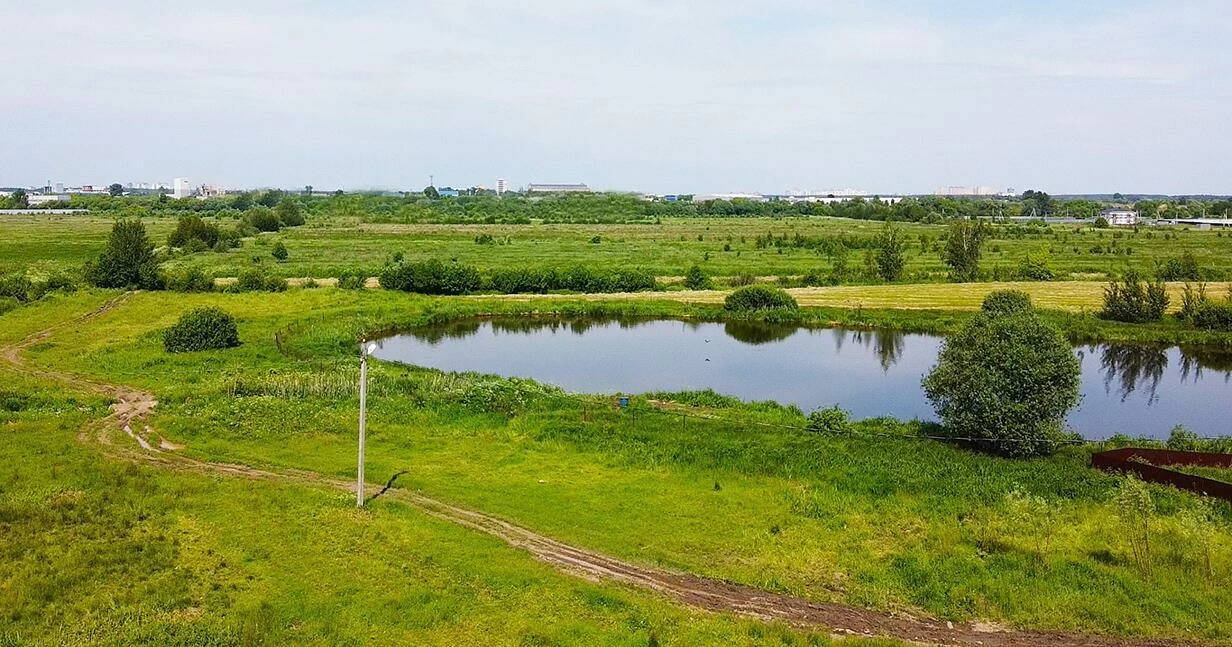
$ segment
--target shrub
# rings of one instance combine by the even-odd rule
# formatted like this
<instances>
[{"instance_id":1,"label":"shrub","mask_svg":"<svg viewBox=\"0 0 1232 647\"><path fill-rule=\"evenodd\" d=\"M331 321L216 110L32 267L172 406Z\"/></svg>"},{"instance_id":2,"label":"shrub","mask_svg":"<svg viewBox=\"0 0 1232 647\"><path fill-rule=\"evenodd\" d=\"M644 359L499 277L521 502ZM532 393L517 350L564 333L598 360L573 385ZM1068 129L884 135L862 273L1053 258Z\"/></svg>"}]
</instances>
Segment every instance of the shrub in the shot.
<instances>
[{"instance_id":1,"label":"shrub","mask_svg":"<svg viewBox=\"0 0 1232 647\"><path fill-rule=\"evenodd\" d=\"M19 302L24 303L30 300L33 284L24 273L14 273L0 277L0 297L5 297L14 299Z\"/></svg>"},{"instance_id":2,"label":"shrub","mask_svg":"<svg viewBox=\"0 0 1232 647\"><path fill-rule=\"evenodd\" d=\"M819 408L809 413L807 425L810 431L835 434L848 432L850 428L849 413L837 405L827 408Z\"/></svg>"},{"instance_id":3,"label":"shrub","mask_svg":"<svg viewBox=\"0 0 1232 647\"><path fill-rule=\"evenodd\" d=\"M191 310L183 314L176 324L164 332L163 339L166 350L173 353L227 348L240 345L234 317L217 307L205 307Z\"/></svg>"},{"instance_id":4,"label":"shrub","mask_svg":"<svg viewBox=\"0 0 1232 647\"><path fill-rule=\"evenodd\" d=\"M1108 220L1105 217L1101 216L1096 218L1093 224L1094 228L1109 228L1110 225Z\"/></svg>"},{"instance_id":5,"label":"shrub","mask_svg":"<svg viewBox=\"0 0 1232 647\"><path fill-rule=\"evenodd\" d=\"M482 233L475 236L473 241L477 244L484 245L490 245L495 244L495 238L490 234L486 233Z\"/></svg>"},{"instance_id":6,"label":"shrub","mask_svg":"<svg viewBox=\"0 0 1232 647\"><path fill-rule=\"evenodd\" d=\"M210 292L214 286L214 280L206 275L200 268L193 267L178 273L169 274L164 279L167 289L179 292Z\"/></svg>"},{"instance_id":7,"label":"shrub","mask_svg":"<svg viewBox=\"0 0 1232 647\"><path fill-rule=\"evenodd\" d=\"M772 310L797 310L798 305L794 298L780 288L760 285L752 285L737 289L726 297L724 306L725 310L736 312Z\"/></svg>"},{"instance_id":8,"label":"shrub","mask_svg":"<svg viewBox=\"0 0 1232 647\"><path fill-rule=\"evenodd\" d=\"M1028 254L1018 266L1015 273L1017 278L1021 280L1034 281L1052 281L1056 276L1045 260L1041 258L1037 259Z\"/></svg>"},{"instance_id":9,"label":"shrub","mask_svg":"<svg viewBox=\"0 0 1232 647\"><path fill-rule=\"evenodd\" d=\"M281 226L288 227L302 226L305 222L302 206L297 199L287 196L281 199L274 211L276 217Z\"/></svg>"},{"instance_id":10,"label":"shrub","mask_svg":"<svg viewBox=\"0 0 1232 647\"><path fill-rule=\"evenodd\" d=\"M216 245L220 236L220 230L216 224L204 222L199 216L191 214L183 216L178 219L176 227L168 237L168 243L169 247L184 248L195 242L194 251L203 251ZM199 249L202 244L205 249Z\"/></svg>"},{"instance_id":11,"label":"shrub","mask_svg":"<svg viewBox=\"0 0 1232 647\"><path fill-rule=\"evenodd\" d=\"M278 217L272 209L264 206L257 206L249 209L245 214L245 223L256 230L262 232L274 232L280 230L281 224Z\"/></svg>"},{"instance_id":12,"label":"shrub","mask_svg":"<svg viewBox=\"0 0 1232 647\"><path fill-rule=\"evenodd\" d=\"M756 282L755 276L750 273L745 272L736 275L730 278L729 283L731 287L740 287L752 285Z\"/></svg>"},{"instance_id":13,"label":"shrub","mask_svg":"<svg viewBox=\"0 0 1232 647\"><path fill-rule=\"evenodd\" d=\"M1190 321L1195 327L1207 330L1225 332L1232 332L1232 302L1219 303L1207 302L1200 306L1192 316Z\"/></svg>"},{"instance_id":14,"label":"shrub","mask_svg":"<svg viewBox=\"0 0 1232 647\"><path fill-rule=\"evenodd\" d=\"M1066 414L1078 403L1080 366L1069 345L1059 331L1039 319L1034 310L1011 310L1007 312L982 312L973 318L956 334L945 340L936 365L923 381L925 393L944 424L942 432L956 439L967 439L984 450L1011 456L1028 456L1050 453L1063 437L1062 427ZM999 297L999 307L1015 303L1017 297Z\"/></svg>"},{"instance_id":15,"label":"shrub","mask_svg":"<svg viewBox=\"0 0 1232 647\"><path fill-rule=\"evenodd\" d=\"M1202 279L1201 270L1194 254L1190 251L1185 251L1180 258L1171 258L1158 268L1156 274L1158 279L1164 281L1197 281Z\"/></svg>"},{"instance_id":16,"label":"shrub","mask_svg":"<svg viewBox=\"0 0 1232 647\"><path fill-rule=\"evenodd\" d=\"M544 293L555 290L564 290L587 293L633 292L656 289L655 276L648 271L634 268L611 270L597 270L581 265L560 269L547 268L543 269L511 268L494 270L484 284L486 288L502 293Z\"/></svg>"},{"instance_id":17,"label":"shrub","mask_svg":"<svg viewBox=\"0 0 1232 647\"><path fill-rule=\"evenodd\" d=\"M684 280L685 287L691 290L703 290L711 287L711 279L698 264L694 264L687 270Z\"/></svg>"},{"instance_id":18,"label":"shrub","mask_svg":"<svg viewBox=\"0 0 1232 647\"><path fill-rule=\"evenodd\" d=\"M1169 301L1164 284L1160 281L1149 283L1144 282L1136 270L1129 270L1121 283L1113 281L1105 288L1103 310L1099 313L1100 318L1132 323L1141 323L1157 321L1162 318L1167 308Z\"/></svg>"},{"instance_id":19,"label":"shrub","mask_svg":"<svg viewBox=\"0 0 1232 647\"><path fill-rule=\"evenodd\" d=\"M1014 290L995 290L987 295L981 306L981 311L994 315L1011 314L1021 312L1029 312L1034 309L1030 297L1026 292Z\"/></svg>"},{"instance_id":20,"label":"shrub","mask_svg":"<svg viewBox=\"0 0 1232 647\"><path fill-rule=\"evenodd\" d=\"M1182 425L1176 425L1171 431L1169 438L1166 443L1168 449L1179 451L1199 451L1202 444L1201 438L1196 433L1191 431Z\"/></svg>"},{"instance_id":21,"label":"shrub","mask_svg":"<svg viewBox=\"0 0 1232 647\"><path fill-rule=\"evenodd\" d=\"M86 281L95 286L106 288L136 288L155 290L163 288L157 269L158 262L142 221L135 219L120 219L113 227L106 248L95 261L88 262L85 269Z\"/></svg>"},{"instance_id":22,"label":"shrub","mask_svg":"<svg viewBox=\"0 0 1232 647\"><path fill-rule=\"evenodd\" d=\"M286 246L281 240L275 243L270 255L275 259L280 262L286 261L289 257L289 253Z\"/></svg>"},{"instance_id":23,"label":"shrub","mask_svg":"<svg viewBox=\"0 0 1232 647\"><path fill-rule=\"evenodd\" d=\"M1205 283L1198 283L1196 288L1191 284L1186 282L1183 288L1181 309L1178 315L1182 320L1192 323L1198 312L1200 310L1209 303L1209 299L1207 295L1207 287Z\"/></svg>"},{"instance_id":24,"label":"shrub","mask_svg":"<svg viewBox=\"0 0 1232 647\"><path fill-rule=\"evenodd\" d=\"M384 288L433 295L460 295L478 290L481 285L481 278L477 270L470 266L453 263L447 264L435 259L429 261L406 263L394 263L385 266L379 274L380 285Z\"/></svg>"},{"instance_id":25,"label":"shrub","mask_svg":"<svg viewBox=\"0 0 1232 647\"><path fill-rule=\"evenodd\" d=\"M356 290L360 290L364 288L367 280L367 273L359 270L344 270L338 277L337 287L344 289Z\"/></svg>"},{"instance_id":26,"label":"shrub","mask_svg":"<svg viewBox=\"0 0 1232 647\"><path fill-rule=\"evenodd\" d=\"M239 292L258 291L280 292L288 289L285 279L268 275L256 268L241 272L234 286L234 290Z\"/></svg>"}]
</instances>

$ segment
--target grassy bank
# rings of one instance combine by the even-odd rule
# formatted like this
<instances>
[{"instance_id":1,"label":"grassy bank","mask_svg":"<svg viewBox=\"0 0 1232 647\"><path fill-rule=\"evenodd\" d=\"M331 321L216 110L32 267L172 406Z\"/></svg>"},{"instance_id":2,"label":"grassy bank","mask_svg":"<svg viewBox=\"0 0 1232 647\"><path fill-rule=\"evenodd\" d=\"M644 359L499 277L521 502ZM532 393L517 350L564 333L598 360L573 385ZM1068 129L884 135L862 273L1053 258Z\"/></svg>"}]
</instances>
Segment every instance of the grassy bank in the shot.
<instances>
[{"instance_id":1,"label":"grassy bank","mask_svg":"<svg viewBox=\"0 0 1232 647\"><path fill-rule=\"evenodd\" d=\"M370 405L369 473L374 482L408 469L398 484L506 518L562 540L628 558L807 597L955 619L981 619L1013 626L1187 638L1232 640L1232 539L1226 507L1214 536L1212 576L1203 575L1197 544L1184 533L1183 512L1196 505L1190 496L1156 487L1155 554L1150 575L1137 568L1111 498L1117 479L1088 468L1086 450L1074 447L1051 459L1010 462L939 443L871 434L912 434L913 428L882 419L859 423L857 437L835 437L750 423L802 425L799 413L777 407L676 396L723 421L685 419L646 412L635 421L606 399L566 395L534 383L375 364ZM705 316L708 307L658 301L435 299L391 293L321 289L272 294L216 295L136 294L121 307L29 350L36 363L151 389L161 402L152 421L191 455L212 460L309 469L342 477L353 474L353 428L357 413L353 341L359 334L483 313L537 313ZM329 594L355 596L389 578L415 580L426 562L446 573L424 589L398 588L376 601L356 597L339 618L375 618L392 635L406 629L406 619L393 619L403 600L428 599L473 568L496 579L440 601L444 613L439 638L488 635L516 643L543 616L578 618L582 628L552 625L550 638L563 642L645 641L651 629L628 619L634 612L673 619L662 636L680 644L749 637L749 624L689 614L623 590L612 593L621 601L585 606L586 586L534 568L524 556L406 512L375 510L352 521L334 494L291 491L281 500L256 488L197 477L150 474L177 495L145 498L146 484L123 490L156 518L200 517L201 532L218 535L227 521L271 509L269 524L241 520L225 562L246 576L267 563L259 594L234 594L235 600L277 599L276 622L326 612ZM158 334L187 308L217 304L238 317L243 345L229 351L167 355ZM14 337L95 305L105 296L83 292L5 314L5 335ZM21 492L41 492L25 463L56 465L55 447L28 454L21 443L5 443L9 483L22 483ZM379 533L351 528L370 540L362 565L349 568L340 556L356 535L326 540L336 520L386 524ZM1007 497L1015 490L1042 498L1052 523L1043 549L1034 526L1017 518ZM862 310L868 321L947 327L962 320L962 313ZM274 574L296 547L316 541L295 575ZM219 631L245 621L220 607L205 607ZM507 578L531 578L524 597L501 597ZM29 609L25 626L41 632L55 622ZM818 322L853 311L806 310ZM29 542L47 541L53 530L31 530ZM269 556L246 559L251 545L267 547ZM197 496L181 479L201 479ZM78 489L102 497L97 484ZM66 444L72 421L57 436ZM330 636L319 623L311 635Z\"/></svg>"}]
</instances>

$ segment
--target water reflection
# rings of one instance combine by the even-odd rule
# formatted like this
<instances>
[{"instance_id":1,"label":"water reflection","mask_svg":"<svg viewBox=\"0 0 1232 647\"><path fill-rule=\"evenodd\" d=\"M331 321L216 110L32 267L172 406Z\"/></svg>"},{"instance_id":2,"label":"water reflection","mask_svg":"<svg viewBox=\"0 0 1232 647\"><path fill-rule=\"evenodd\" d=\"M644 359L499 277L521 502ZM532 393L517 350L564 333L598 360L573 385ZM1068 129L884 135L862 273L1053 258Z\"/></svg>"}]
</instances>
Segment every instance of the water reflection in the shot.
<instances>
[{"instance_id":1,"label":"water reflection","mask_svg":"<svg viewBox=\"0 0 1232 647\"><path fill-rule=\"evenodd\" d=\"M1158 401L1158 387L1165 374L1169 362L1166 347L1146 345L1128 344L1124 345L1101 345L1101 370L1104 376L1105 392L1112 393L1114 383L1123 402L1141 387L1146 389L1148 406Z\"/></svg>"},{"instance_id":2,"label":"water reflection","mask_svg":"<svg viewBox=\"0 0 1232 647\"><path fill-rule=\"evenodd\" d=\"M836 328L835 335L845 337L850 335L852 339L866 348L870 348L877 357L883 372L888 372L891 367L898 363L904 352L906 345L906 335L900 331L883 329L846 331ZM836 346L840 351L842 346L842 341L837 341Z\"/></svg>"},{"instance_id":3,"label":"water reflection","mask_svg":"<svg viewBox=\"0 0 1232 647\"><path fill-rule=\"evenodd\" d=\"M760 345L785 340L800 330L799 326L792 324L784 324L749 321L732 320L724 323L724 331L726 335L738 341L751 345Z\"/></svg>"}]
</instances>

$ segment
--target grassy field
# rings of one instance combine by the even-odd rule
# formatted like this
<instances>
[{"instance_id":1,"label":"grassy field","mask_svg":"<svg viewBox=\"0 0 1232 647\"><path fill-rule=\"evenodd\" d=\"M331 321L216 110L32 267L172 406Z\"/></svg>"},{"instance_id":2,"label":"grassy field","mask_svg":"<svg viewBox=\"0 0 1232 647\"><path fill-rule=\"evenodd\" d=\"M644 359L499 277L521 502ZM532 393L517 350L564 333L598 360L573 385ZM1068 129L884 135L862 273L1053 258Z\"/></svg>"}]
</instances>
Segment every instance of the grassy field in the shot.
<instances>
[{"instance_id":1,"label":"grassy field","mask_svg":"<svg viewBox=\"0 0 1232 647\"><path fill-rule=\"evenodd\" d=\"M563 266L575 263L608 267L643 267L663 277L679 277L696 262L712 275L722 277L746 273L761 276L798 276L814 271L828 272L835 258L808 248L757 246L757 236L846 240L848 247L866 243L882 228L880 222L827 218L755 218L665 219L659 224L611 224L445 225L366 223L359 217L317 217L304 226L247 239L243 247L224 253L204 252L170 259L166 268L200 267L210 276L229 277L256 265L284 277L334 277L349 269L376 270L397 252L411 259L431 258L452 259L484 269L520 266ZM1232 278L1232 236L1217 231L1099 230L1057 225L1045 229L999 226L985 247L982 269L1008 281L1027 254L1046 261L1061 279L1102 280L1131 266L1152 275L1157 265L1189 251L1213 278ZM0 271L27 269L37 272L75 271L101 250L112 219L93 215L35 216L0 216ZM939 254L942 225L901 224L908 243L906 282L944 281L948 272ZM147 226L155 243L162 245L175 223L173 218L147 218ZM276 263L270 255L275 240L284 242L290 254L286 262ZM847 257L848 267L858 271L864 267L863 249L852 248ZM475 238L483 233L492 236L492 244L477 244ZM222 219L223 227L235 226L236 220Z\"/></svg>"},{"instance_id":2,"label":"grassy field","mask_svg":"<svg viewBox=\"0 0 1232 647\"><path fill-rule=\"evenodd\" d=\"M854 310L863 308L872 309L976 311L989 293L995 290L1018 290L1028 293L1037 307L1058 311L1096 313L1101 307L1106 283L1086 281L1046 282L1010 282L872 285L795 288L787 289L801 306L835 308ZM661 299L703 304L721 304L729 291L725 290L653 292L618 295L586 295L582 298L594 301L617 299ZM1169 283L1167 287L1171 298L1170 311L1179 310L1184 283ZM1207 286L1211 294L1222 295L1232 283L1212 283ZM527 295L510 295L499 298L531 300L542 297ZM576 295L559 295L564 299L577 299ZM476 300L493 297L477 296Z\"/></svg>"},{"instance_id":3,"label":"grassy field","mask_svg":"<svg viewBox=\"0 0 1232 647\"><path fill-rule=\"evenodd\" d=\"M1135 567L1111 497L1118 480L1087 467L1087 448L1073 448L1053 458L1012 462L918 439L835 437L749 425L747 421L801 425L800 414L775 407L710 401L702 410L732 422L687 421L646 412L635 424L605 399L568 395L531 383L375 364L370 405L369 473L374 483L407 469L398 486L497 515L561 540L624 558L809 598L957 620L981 620L1009 626L1232 642L1232 512L1223 506L1212 538L1213 575L1203 575L1201 552L1182 521L1194 498L1157 487L1152 574ZM529 644L646 644L652 634L665 644L821 641L778 627L692 612L635 591L572 580L501 544L390 504L357 514L343 495L296 486L266 486L110 464L73 440L80 423L102 411L102 402L5 374L6 403L0 497L6 559L0 562L0 610L10 636L43 642L199 642L204 635L225 642L260 635L310 642L406 641ZM151 422L197 458L309 470L340 477L352 476L356 411L353 340L359 333L485 312L690 314L692 306L673 302L560 300L434 299L379 291L321 289L272 294L137 294L113 311L29 349L33 363L153 390L160 403ZM187 307L218 304L239 317L242 346L228 351L167 355L158 336ZM100 304L108 295L86 292L47 300L3 315L2 337L12 340ZM1043 498L1051 521L1043 548L1036 527L1017 518L1006 496L1018 490ZM912 425L868 420L859 431L912 434Z\"/></svg>"}]
</instances>

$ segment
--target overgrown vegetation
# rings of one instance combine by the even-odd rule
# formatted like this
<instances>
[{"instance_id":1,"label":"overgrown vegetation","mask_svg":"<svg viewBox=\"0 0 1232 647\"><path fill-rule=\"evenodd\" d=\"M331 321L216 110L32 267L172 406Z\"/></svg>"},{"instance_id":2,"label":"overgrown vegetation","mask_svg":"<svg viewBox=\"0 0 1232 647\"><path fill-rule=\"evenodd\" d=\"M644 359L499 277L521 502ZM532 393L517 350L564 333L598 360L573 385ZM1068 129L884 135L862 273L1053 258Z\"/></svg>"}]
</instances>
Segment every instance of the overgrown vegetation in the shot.
<instances>
[{"instance_id":1,"label":"overgrown vegetation","mask_svg":"<svg viewBox=\"0 0 1232 647\"><path fill-rule=\"evenodd\" d=\"M1159 321L1167 310L1170 298L1162 281L1145 282L1135 270L1129 270L1121 282L1113 281L1105 288L1103 308L1100 313L1101 318L1130 323L1145 323Z\"/></svg>"}]
</instances>

